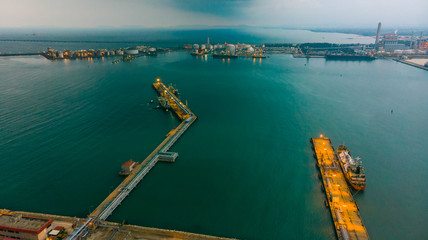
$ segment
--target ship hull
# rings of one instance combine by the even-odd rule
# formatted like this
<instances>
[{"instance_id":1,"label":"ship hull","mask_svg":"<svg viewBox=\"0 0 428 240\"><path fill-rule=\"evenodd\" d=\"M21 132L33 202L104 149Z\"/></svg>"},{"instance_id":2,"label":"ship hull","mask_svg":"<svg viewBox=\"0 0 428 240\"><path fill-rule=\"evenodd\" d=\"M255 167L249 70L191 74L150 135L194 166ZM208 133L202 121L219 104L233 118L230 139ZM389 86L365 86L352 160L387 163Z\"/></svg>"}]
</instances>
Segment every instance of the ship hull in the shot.
<instances>
[{"instance_id":1,"label":"ship hull","mask_svg":"<svg viewBox=\"0 0 428 240\"><path fill-rule=\"evenodd\" d=\"M339 150L340 147L343 147L341 146L340 145L337 151L337 155L341 169L344 175L346 180L350 186L356 190L360 191L365 189L366 185L365 181L364 180L364 184L355 184L354 180L353 182L350 175L346 169L342 160L340 154L342 151L348 151L349 155L350 154L348 150L343 146L346 150Z\"/></svg>"},{"instance_id":2,"label":"ship hull","mask_svg":"<svg viewBox=\"0 0 428 240\"><path fill-rule=\"evenodd\" d=\"M343 173L344 173L346 181L347 181L350 186L356 190L363 190L365 189L365 185L358 185L354 184L349 175L344 168L343 164L339 160L341 167Z\"/></svg>"},{"instance_id":3,"label":"ship hull","mask_svg":"<svg viewBox=\"0 0 428 240\"><path fill-rule=\"evenodd\" d=\"M235 55L225 55L217 54L213 54L213 58L236 58L239 56Z\"/></svg>"},{"instance_id":4,"label":"ship hull","mask_svg":"<svg viewBox=\"0 0 428 240\"><path fill-rule=\"evenodd\" d=\"M348 183L356 190L361 191L359 190L364 190L365 188L365 186L358 186L352 185L352 184L347 178Z\"/></svg>"},{"instance_id":5,"label":"ship hull","mask_svg":"<svg viewBox=\"0 0 428 240\"><path fill-rule=\"evenodd\" d=\"M375 58L371 56L363 55L326 55L326 60L335 60L352 61L370 61L375 60Z\"/></svg>"},{"instance_id":6,"label":"ship hull","mask_svg":"<svg viewBox=\"0 0 428 240\"><path fill-rule=\"evenodd\" d=\"M350 186L351 186L356 190L363 190L365 189L365 185L355 185L352 181L349 175L345 169L343 165L342 161L339 160L339 165L340 163L341 168L346 180Z\"/></svg>"}]
</instances>

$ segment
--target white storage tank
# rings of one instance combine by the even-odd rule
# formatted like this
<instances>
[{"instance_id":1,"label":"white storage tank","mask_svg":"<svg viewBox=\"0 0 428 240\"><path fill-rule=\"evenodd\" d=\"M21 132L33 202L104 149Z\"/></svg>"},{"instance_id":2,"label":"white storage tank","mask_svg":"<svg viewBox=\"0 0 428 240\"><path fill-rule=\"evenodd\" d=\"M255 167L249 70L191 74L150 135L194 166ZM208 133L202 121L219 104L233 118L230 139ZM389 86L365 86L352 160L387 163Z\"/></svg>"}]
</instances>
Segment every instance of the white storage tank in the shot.
<instances>
[{"instance_id":1,"label":"white storage tank","mask_svg":"<svg viewBox=\"0 0 428 240\"><path fill-rule=\"evenodd\" d=\"M226 47L226 51L227 53L231 53L234 54L236 49L236 47L232 44L228 44Z\"/></svg>"},{"instance_id":2,"label":"white storage tank","mask_svg":"<svg viewBox=\"0 0 428 240\"><path fill-rule=\"evenodd\" d=\"M139 53L138 49L134 48L129 48L125 50L125 53L131 55L135 55Z\"/></svg>"},{"instance_id":3,"label":"white storage tank","mask_svg":"<svg viewBox=\"0 0 428 240\"><path fill-rule=\"evenodd\" d=\"M193 49L199 49L199 45L198 44L194 44L193 47Z\"/></svg>"},{"instance_id":4,"label":"white storage tank","mask_svg":"<svg viewBox=\"0 0 428 240\"><path fill-rule=\"evenodd\" d=\"M250 47L245 48L246 51L250 52L254 52L254 48L250 46Z\"/></svg>"}]
</instances>

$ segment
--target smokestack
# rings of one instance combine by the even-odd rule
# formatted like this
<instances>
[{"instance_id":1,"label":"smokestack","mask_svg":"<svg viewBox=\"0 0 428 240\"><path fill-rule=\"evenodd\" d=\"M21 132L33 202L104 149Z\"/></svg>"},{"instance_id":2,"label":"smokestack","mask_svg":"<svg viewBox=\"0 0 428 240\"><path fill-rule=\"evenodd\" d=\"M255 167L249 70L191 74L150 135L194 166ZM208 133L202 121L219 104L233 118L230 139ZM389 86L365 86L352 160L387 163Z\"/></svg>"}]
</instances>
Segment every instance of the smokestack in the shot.
<instances>
[{"instance_id":1,"label":"smokestack","mask_svg":"<svg viewBox=\"0 0 428 240\"><path fill-rule=\"evenodd\" d=\"M381 22L379 22L378 25L377 33L376 38L375 45L375 49L378 49L379 47L380 32L381 30Z\"/></svg>"},{"instance_id":2,"label":"smokestack","mask_svg":"<svg viewBox=\"0 0 428 240\"><path fill-rule=\"evenodd\" d=\"M209 36L207 39L207 48L209 44Z\"/></svg>"},{"instance_id":3,"label":"smokestack","mask_svg":"<svg viewBox=\"0 0 428 240\"><path fill-rule=\"evenodd\" d=\"M422 41L423 37L423 33L422 31L420 36L419 43L419 49L422 48Z\"/></svg>"},{"instance_id":4,"label":"smokestack","mask_svg":"<svg viewBox=\"0 0 428 240\"><path fill-rule=\"evenodd\" d=\"M412 49L414 36L414 31L412 31L412 33L410 45L410 49Z\"/></svg>"}]
</instances>

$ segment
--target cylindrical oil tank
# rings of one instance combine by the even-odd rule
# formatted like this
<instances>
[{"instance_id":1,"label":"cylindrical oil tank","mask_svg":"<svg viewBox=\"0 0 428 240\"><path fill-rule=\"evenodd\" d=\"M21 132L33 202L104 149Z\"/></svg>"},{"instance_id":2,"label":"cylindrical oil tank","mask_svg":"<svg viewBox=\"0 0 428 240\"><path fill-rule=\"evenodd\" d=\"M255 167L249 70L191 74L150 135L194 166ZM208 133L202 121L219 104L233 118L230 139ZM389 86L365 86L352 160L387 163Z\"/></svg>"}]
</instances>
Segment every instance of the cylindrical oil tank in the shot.
<instances>
[{"instance_id":1,"label":"cylindrical oil tank","mask_svg":"<svg viewBox=\"0 0 428 240\"><path fill-rule=\"evenodd\" d=\"M125 53L130 55L134 55L138 54L139 51L135 48L129 48L125 50Z\"/></svg>"},{"instance_id":2,"label":"cylindrical oil tank","mask_svg":"<svg viewBox=\"0 0 428 240\"><path fill-rule=\"evenodd\" d=\"M226 47L226 51L227 53L231 53L234 54L236 49L234 45L232 44L228 44Z\"/></svg>"}]
</instances>

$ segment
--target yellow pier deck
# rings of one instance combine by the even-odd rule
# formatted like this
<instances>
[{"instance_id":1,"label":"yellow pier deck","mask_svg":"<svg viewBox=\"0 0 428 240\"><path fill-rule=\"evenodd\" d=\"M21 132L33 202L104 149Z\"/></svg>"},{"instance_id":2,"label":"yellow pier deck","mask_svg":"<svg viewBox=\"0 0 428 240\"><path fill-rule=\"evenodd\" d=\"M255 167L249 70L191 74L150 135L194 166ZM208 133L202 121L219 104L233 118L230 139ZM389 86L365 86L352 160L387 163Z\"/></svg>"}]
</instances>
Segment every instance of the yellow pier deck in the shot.
<instances>
[{"instance_id":1,"label":"yellow pier deck","mask_svg":"<svg viewBox=\"0 0 428 240\"><path fill-rule=\"evenodd\" d=\"M125 189L127 185L131 183L136 177L142 169L146 167L149 163L159 152L163 148L172 140L175 138L179 131L187 125L191 124L195 121L197 117L191 112L189 108L185 105L158 79L153 85L156 90L169 101L172 109L182 121L179 126L171 130L166 136L165 140L160 143L156 149L140 164L137 165L131 173L131 174L127 176L115 190L109 194L109 195L88 217L96 219L117 196ZM188 123L187 121L190 116L193 116L192 120Z\"/></svg>"},{"instance_id":2,"label":"yellow pier deck","mask_svg":"<svg viewBox=\"0 0 428 240\"><path fill-rule=\"evenodd\" d=\"M327 202L329 206L337 235L339 240L354 239L369 239L367 231L362 221L357 205L354 200L346 181L329 138L323 137L318 138L312 138L311 141L313 145L327 198Z\"/></svg>"},{"instance_id":3,"label":"yellow pier deck","mask_svg":"<svg viewBox=\"0 0 428 240\"><path fill-rule=\"evenodd\" d=\"M153 87L157 90L159 94L165 98L169 103L173 111L177 114L179 118L183 120L187 119L190 115L183 110L183 108L189 111L188 107L181 103L181 102L177 104L178 103L173 98L178 99L178 98L175 94L165 89L168 89L161 81L157 80L154 84L153 82ZM178 104L182 104L181 108Z\"/></svg>"}]
</instances>

